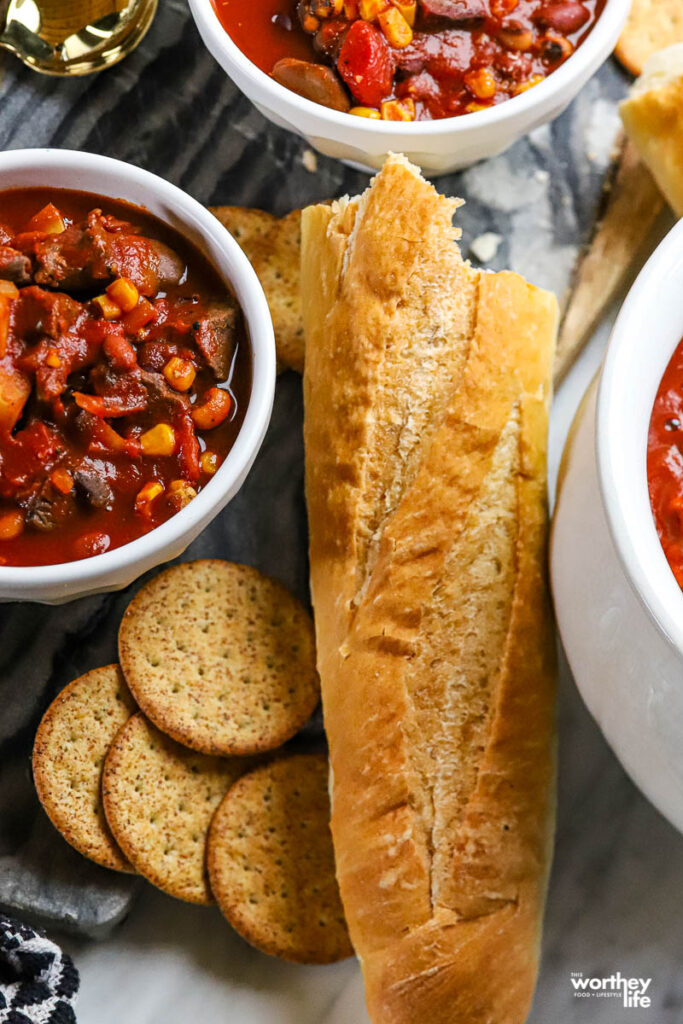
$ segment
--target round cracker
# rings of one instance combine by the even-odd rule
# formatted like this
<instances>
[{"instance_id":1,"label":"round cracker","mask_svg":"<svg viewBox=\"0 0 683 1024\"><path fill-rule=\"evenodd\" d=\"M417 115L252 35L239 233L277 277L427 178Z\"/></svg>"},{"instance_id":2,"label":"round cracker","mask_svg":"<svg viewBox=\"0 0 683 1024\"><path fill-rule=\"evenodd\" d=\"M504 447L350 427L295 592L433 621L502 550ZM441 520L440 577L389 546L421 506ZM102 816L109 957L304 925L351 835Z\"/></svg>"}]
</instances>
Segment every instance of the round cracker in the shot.
<instances>
[{"instance_id":1,"label":"round cracker","mask_svg":"<svg viewBox=\"0 0 683 1024\"><path fill-rule=\"evenodd\" d=\"M319 681L316 670L313 624L303 605L278 583L247 566L216 560L204 560L176 565L157 575L138 592L126 611L119 632L119 654L126 679L141 708L157 727L184 745L209 755L240 756L275 749L296 733L312 713L319 699Z\"/></svg>"},{"instance_id":2,"label":"round cracker","mask_svg":"<svg viewBox=\"0 0 683 1024\"><path fill-rule=\"evenodd\" d=\"M625 68L637 77L642 73L646 62L658 51L676 43L683 42L683 6L680 0L633 0L628 18L615 50L615 55Z\"/></svg>"},{"instance_id":3,"label":"round cracker","mask_svg":"<svg viewBox=\"0 0 683 1024\"><path fill-rule=\"evenodd\" d=\"M118 665L109 665L89 672L67 685L49 706L36 733L33 751L33 776L39 798L51 821L69 843L82 854L104 867L124 872L134 870L117 844L107 824L102 805L100 789L102 770L107 750L120 728L137 709Z\"/></svg>"},{"instance_id":4,"label":"round cracker","mask_svg":"<svg viewBox=\"0 0 683 1024\"><path fill-rule=\"evenodd\" d=\"M353 954L335 875L334 855L329 824L328 763L325 755L296 755L270 762L246 774L231 788L214 816L209 834L207 859L212 890L225 917L244 939L263 952L297 963L332 963Z\"/></svg>"},{"instance_id":5,"label":"round cracker","mask_svg":"<svg viewBox=\"0 0 683 1024\"><path fill-rule=\"evenodd\" d=\"M212 816L227 791L248 765L242 760L208 757L185 748L163 734L141 714L137 713L122 727L111 746L106 759L102 779L103 803L108 823L121 848L138 872L163 891L181 900L205 905L213 903L207 877L205 861L207 833Z\"/></svg>"}]
</instances>

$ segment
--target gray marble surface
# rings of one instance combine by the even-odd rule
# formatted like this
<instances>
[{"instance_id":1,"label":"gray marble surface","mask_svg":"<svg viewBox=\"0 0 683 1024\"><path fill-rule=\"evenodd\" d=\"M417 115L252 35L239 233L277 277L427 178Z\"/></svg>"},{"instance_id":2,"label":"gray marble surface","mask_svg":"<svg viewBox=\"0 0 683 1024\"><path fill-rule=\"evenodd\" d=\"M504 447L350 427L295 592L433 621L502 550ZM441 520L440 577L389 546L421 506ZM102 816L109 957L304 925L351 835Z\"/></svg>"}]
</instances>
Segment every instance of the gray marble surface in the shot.
<instances>
[{"instance_id":1,"label":"gray marble surface","mask_svg":"<svg viewBox=\"0 0 683 1024\"><path fill-rule=\"evenodd\" d=\"M181 977L192 977L210 1020L358 1024L355 967L317 972L270 964L231 936L209 941L211 913L175 904L144 887L141 903L133 905L138 884L87 865L56 836L35 803L29 772L29 752L37 721L50 699L75 675L114 658L116 626L135 586L127 592L88 599L55 610L31 605L0 607L0 903L88 936L103 934L130 911L130 916L101 946L81 938L71 944L84 973L83 1024L123 1019L126 983L144 963L148 985L173 992L173 965L182 964ZM566 670L562 674L559 825L540 983L532 1024L581 1021L671 1024L683 1020L683 978L678 963L683 940L683 840L658 816L627 779L585 711ZM94 78L61 82L37 76L0 52L0 145L3 149L48 145L100 152L139 164L173 181L202 202L256 205L281 214L296 206L363 188L367 178L321 156L312 172L301 140L269 125L236 90L204 50L183 1L161 0L157 21L140 49L121 65ZM468 200L458 216L466 255L479 235L492 231L503 240L489 268L510 267L564 296L580 247L590 234L616 133L616 101L627 87L623 75L611 62L589 83L568 113L496 159L439 181L439 188ZM298 377L289 373L279 379L273 420L264 448L242 492L184 557L213 555L244 560L278 577L300 595L306 597L306 538L302 488L301 393ZM653 1010L625 1012L611 1000L572 1000L569 973L580 970L590 974L621 973L652 977ZM598 363L600 340L558 395L561 424L555 431L555 458L587 373ZM151 991L143 1010L125 1015L130 1024L185 1021L193 1006L178 998L161 1013ZM269 994L253 1013L242 1012L236 992L249 987ZM104 1002L120 1010L104 1013Z\"/></svg>"}]
</instances>

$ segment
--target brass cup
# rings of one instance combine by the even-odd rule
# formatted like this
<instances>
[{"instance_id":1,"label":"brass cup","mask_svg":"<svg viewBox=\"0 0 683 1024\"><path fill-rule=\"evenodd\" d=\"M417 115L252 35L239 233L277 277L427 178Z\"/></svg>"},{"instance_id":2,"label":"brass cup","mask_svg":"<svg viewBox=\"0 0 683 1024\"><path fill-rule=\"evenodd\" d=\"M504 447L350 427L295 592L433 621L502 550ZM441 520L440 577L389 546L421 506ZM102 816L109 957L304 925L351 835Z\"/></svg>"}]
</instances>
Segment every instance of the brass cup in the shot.
<instances>
[{"instance_id":1,"label":"brass cup","mask_svg":"<svg viewBox=\"0 0 683 1024\"><path fill-rule=\"evenodd\" d=\"M11 51L30 67L45 74L71 76L81 75L98 71L119 61L136 47L152 23L158 0L9 0L4 29L0 34L0 45Z\"/></svg>"}]
</instances>

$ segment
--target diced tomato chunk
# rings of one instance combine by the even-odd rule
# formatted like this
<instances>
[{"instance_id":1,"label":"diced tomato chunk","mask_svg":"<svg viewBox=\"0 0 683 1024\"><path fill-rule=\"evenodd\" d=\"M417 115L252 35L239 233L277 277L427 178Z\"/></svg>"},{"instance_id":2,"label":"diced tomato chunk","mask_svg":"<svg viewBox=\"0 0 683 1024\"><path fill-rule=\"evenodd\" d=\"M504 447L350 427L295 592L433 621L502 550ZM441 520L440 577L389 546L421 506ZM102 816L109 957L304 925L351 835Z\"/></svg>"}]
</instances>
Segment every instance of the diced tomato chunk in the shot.
<instances>
[{"instance_id":1,"label":"diced tomato chunk","mask_svg":"<svg viewBox=\"0 0 683 1024\"><path fill-rule=\"evenodd\" d=\"M191 482L197 481L201 475L199 458L200 454L200 448L191 419L188 417L183 419L176 424L176 432L177 451L184 478Z\"/></svg>"},{"instance_id":2,"label":"diced tomato chunk","mask_svg":"<svg viewBox=\"0 0 683 1024\"><path fill-rule=\"evenodd\" d=\"M390 49L381 31L369 22L358 20L351 25L339 53L337 66L339 73L354 96L362 106L378 107L382 101L391 95L394 69L394 64Z\"/></svg>"},{"instance_id":3,"label":"diced tomato chunk","mask_svg":"<svg viewBox=\"0 0 683 1024\"><path fill-rule=\"evenodd\" d=\"M90 395L74 391L73 396L78 407L95 416L105 418L112 418L126 416L144 411L147 406L147 401L133 398L127 403L119 399Z\"/></svg>"},{"instance_id":4,"label":"diced tomato chunk","mask_svg":"<svg viewBox=\"0 0 683 1024\"><path fill-rule=\"evenodd\" d=\"M114 367L126 370L132 370L137 364L137 356L135 350L122 334L118 333L110 333L105 338L103 345L104 352L110 362Z\"/></svg>"},{"instance_id":5,"label":"diced tomato chunk","mask_svg":"<svg viewBox=\"0 0 683 1024\"><path fill-rule=\"evenodd\" d=\"M31 453L43 466L47 466L53 459L59 450L61 443L60 437L56 430L52 429L42 422L32 421L26 428L16 435L17 440L21 439L21 443L26 451Z\"/></svg>"},{"instance_id":6,"label":"diced tomato chunk","mask_svg":"<svg viewBox=\"0 0 683 1024\"><path fill-rule=\"evenodd\" d=\"M142 297L136 307L122 317L120 321L128 333L134 334L155 320L157 315L156 311L152 303L147 299Z\"/></svg>"},{"instance_id":7,"label":"diced tomato chunk","mask_svg":"<svg viewBox=\"0 0 683 1024\"><path fill-rule=\"evenodd\" d=\"M126 438L121 436L105 419L92 416L89 421L88 426L91 438L89 448L92 452L126 453L133 458L139 457L141 453L141 447L139 441L135 438Z\"/></svg>"}]
</instances>

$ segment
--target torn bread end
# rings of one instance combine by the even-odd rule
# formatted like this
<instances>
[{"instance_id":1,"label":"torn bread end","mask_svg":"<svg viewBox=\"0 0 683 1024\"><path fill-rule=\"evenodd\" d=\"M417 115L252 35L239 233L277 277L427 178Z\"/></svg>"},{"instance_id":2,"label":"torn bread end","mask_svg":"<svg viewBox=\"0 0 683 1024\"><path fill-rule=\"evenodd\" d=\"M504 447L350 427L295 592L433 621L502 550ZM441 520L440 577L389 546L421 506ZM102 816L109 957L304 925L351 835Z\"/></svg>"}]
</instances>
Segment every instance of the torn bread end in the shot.
<instances>
[{"instance_id":1,"label":"torn bread end","mask_svg":"<svg viewBox=\"0 0 683 1024\"><path fill-rule=\"evenodd\" d=\"M683 43L677 43L654 54L646 63L642 73L635 81L629 92L629 100L649 91L668 85L673 81L683 76Z\"/></svg>"}]
</instances>

